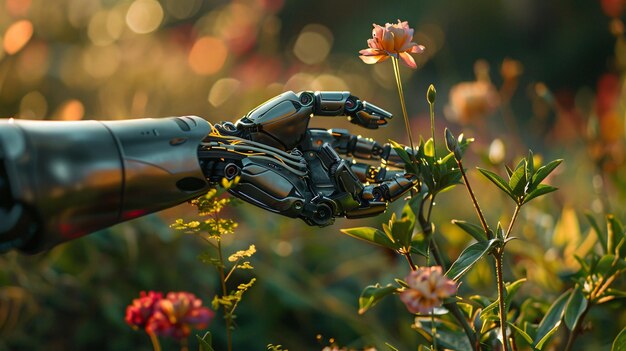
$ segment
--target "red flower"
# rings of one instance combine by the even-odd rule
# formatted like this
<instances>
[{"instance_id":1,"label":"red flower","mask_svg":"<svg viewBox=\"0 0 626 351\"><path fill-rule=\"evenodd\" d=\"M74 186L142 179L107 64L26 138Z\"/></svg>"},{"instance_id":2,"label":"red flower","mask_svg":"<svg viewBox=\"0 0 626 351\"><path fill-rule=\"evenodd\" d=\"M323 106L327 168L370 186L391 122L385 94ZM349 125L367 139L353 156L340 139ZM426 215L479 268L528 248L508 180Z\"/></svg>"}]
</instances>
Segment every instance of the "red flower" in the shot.
<instances>
[{"instance_id":1,"label":"red flower","mask_svg":"<svg viewBox=\"0 0 626 351\"><path fill-rule=\"evenodd\" d=\"M163 298L162 293L151 291L147 293L141 291L140 298L134 299L132 304L127 307L126 316L126 322L135 329L144 328L147 333L152 335L172 337L179 340L183 339L189 336L192 328L199 329L203 329L207 327L214 314L211 310L202 306L202 301L193 294L186 292L171 292L167 294L166 298Z\"/></svg>"},{"instance_id":2,"label":"red flower","mask_svg":"<svg viewBox=\"0 0 626 351\"><path fill-rule=\"evenodd\" d=\"M215 314L206 307L202 307L202 301L193 294L186 292L170 292L165 299L159 301L152 316L146 326L146 331L155 335L172 337L179 340L188 337L192 328L199 329L205 329Z\"/></svg>"},{"instance_id":3,"label":"red flower","mask_svg":"<svg viewBox=\"0 0 626 351\"><path fill-rule=\"evenodd\" d=\"M417 67L411 53L421 53L425 50L424 46L412 42L414 30L408 26L408 22L398 20L397 24L386 23L384 27L373 23L372 39L367 40L369 48L359 51L361 60L368 64L372 64L385 61L391 56L398 58L407 66L413 68Z\"/></svg>"},{"instance_id":4,"label":"red flower","mask_svg":"<svg viewBox=\"0 0 626 351\"><path fill-rule=\"evenodd\" d=\"M133 300L132 304L127 307L125 321L134 328L144 328L153 314L156 303L162 299L162 293L151 291L147 292L143 291L140 294L140 298Z\"/></svg>"}]
</instances>

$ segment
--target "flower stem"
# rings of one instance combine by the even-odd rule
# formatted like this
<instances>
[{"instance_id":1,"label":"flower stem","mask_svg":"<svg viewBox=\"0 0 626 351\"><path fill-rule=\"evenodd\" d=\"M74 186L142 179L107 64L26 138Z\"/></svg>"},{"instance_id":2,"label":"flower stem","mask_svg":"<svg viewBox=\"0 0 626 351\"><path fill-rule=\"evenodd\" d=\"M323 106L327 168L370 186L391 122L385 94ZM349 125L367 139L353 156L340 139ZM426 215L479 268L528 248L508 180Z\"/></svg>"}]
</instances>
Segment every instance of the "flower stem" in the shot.
<instances>
[{"instance_id":1,"label":"flower stem","mask_svg":"<svg viewBox=\"0 0 626 351\"><path fill-rule=\"evenodd\" d=\"M407 113L402 84L400 76L399 66L398 59L392 55L391 57L393 65L394 73L401 105L403 115L405 124L405 128L407 133L411 149L411 156L416 167L417 167L417 161L415 157L415 149L412 136L410 125Z\"/></svg>"},{"instance_id":2,"label":"flower stem","mask_svg":"<svg viewBox=\"0 0 626 351\"><path fill-rule=\"evenodd\" d=\"M224 261L221 243L221 238L217 238L217 247L218 257L220 264L218 269L222 291L222 296L224 297L227 295L226 278L224 266ZM226 323L226 329L227 339L228 351L232 351L232 334L231 330L232 324L232 314L229 310L226 305L223 305L224 316ZM214 218L215 222L216 228L219 226L219 220L216 213Z\"/></svg>"},{"instance_id":3,"label":"flower stem","mask_svg":"<svg viewBox=\"0 0 626 351\"><path fill-rule=\"evenodd\" d=\"M463 167L461 160L457 160L457 164L462 175L464 182L469 193L473 204L478 216L484 231L488 239L492 239L491 237L491 233L489 229L484 216L475 196L470 184Z\"/></svg>"},{"instance_id":4,"label":"flower stem","mask_svg":"<svg viewBox=\"0 0 626 351\"><path fill-rule=\"evenodd\" d=\"M509 351L508 342L506 334L507 324L506 316L505 295L505 290L502 271L502 259L503 254L501 251L494 254L495 259L496 263L496 271L498 292L499 306L499 315L503 346L503 351Z\"/></svg>"},{"instance_id":5,"label":"flower stem","mask_svg":"<svg viewBox=\"0 0 626 351\"><path fill-rule=\"evenodd\" d=\"M516 220L521 208L521 205L516 205L515 211L514 212L512 218L505 235L505 239L508 238L511 232L513 226Z\"/></svg>"},{"instance_id":6,"label":"flower stem","mask_svg":"<svg viewBox=\"0 0 626 351\"><path fill-rule=\"evenodd\" d=\"M456 302L444 303L444 307L449 310L453 317L456 319L463 329L469 340L473 350L477 351L480 350L480 345L477 339L475 332L465 318ZM445 270L445 264L439 249L434 240L431 240L429 248L435 263L440 266ZM418 218L425 236L430 236L432 233L432 227L428 221L420 215Z\"/></svg>"},{"instance_id":7,"label":"flower stem","mask_svg":"<svg viewBox=\"0 0 626 351\"><path fill-rule=\"evenodd\" d=\"M403 254L405 256L412 271L414 271L416 270L416 266L413 262L410 251L404 251Z\"/></svg>"},{"instance_id":8,"label":"flower stem","mask_svg":"<svg viewBox=\"0 0 626 351\"><path fill-rule=\"evenodd\" d=\"M437 331L435 323L434 312L433 310L431 313L431 326L432 342L433 350L437 350L437 336L436 338Z\"/></svg>"},{"instance_id":9,"label":"flower stem","mask_svg":"<svg viewBox=\"0 0 626 351\"><path fill-rule=\"evenodd\" d=\"M149 335L153 346L153 350L156 351L161 351L161 348L160 343L155 333L149 332L148 335Z\"/></svg>"},{"instance_id":10,"label":"flower stem","mask_svg":"<svg viewBox=\"0 0 626 351\"><path fill-rule=\"evenodd\" d=\"M434 102L431 103L429 100L430 123L431 125L431 135L433 142L433 153L435 161L437 160L436 153L435 133L434 113Z\"/></svg>"}]
</instances>

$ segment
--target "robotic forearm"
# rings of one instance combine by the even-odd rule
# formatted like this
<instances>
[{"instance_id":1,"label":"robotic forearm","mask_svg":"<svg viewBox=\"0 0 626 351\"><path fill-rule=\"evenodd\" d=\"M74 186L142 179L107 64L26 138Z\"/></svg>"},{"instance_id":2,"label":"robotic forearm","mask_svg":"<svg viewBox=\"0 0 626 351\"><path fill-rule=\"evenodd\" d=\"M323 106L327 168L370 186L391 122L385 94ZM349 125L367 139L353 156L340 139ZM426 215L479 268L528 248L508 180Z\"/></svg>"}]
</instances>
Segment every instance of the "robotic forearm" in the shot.
<instances>
[{"instance_id":1,"label":"robotic forearm","mask_svg":"<svg viewBox=\"0 0 626 351\"><path fill-rule=\"evenodd\" d=\"M16 248L28 252L36 252L121 222L173 206L201 195L223 178L239 177L239 184L230 190L231 194L267 210L291 217L299 217L310 225L329 226L338 215L352 218L376 215L384 211L388 202L395 200L416 184L416 177L365 163L347 162L338 154L368 160L381 160L392 166L402 167L402 163L388 145L380 145L373 140L354 136L343 130L308 129L311 115L346 116L353 123L369 128L375 128L386 123L389 113L346 92L287 92L261 105L236 122L212 125L196 116L104 122L93 121L67 122L0 120L0 251Z\"/></svg>"},{"instance_id":2,"label":"robotic forearm","mask_svg":"<svg viewBox=\"0 0 626 351\"><path fill-rule=\"evenodd\" d=\"M121 222L176 205L206 192L209 186L198 164L197 149L202 140L211 130L209 123L198 117L173 117L173 118L102 122L94 121L58 122L9 120L0 120L0 201L0 252L14 247L32 253Z\"/></svg>"}]
</instances>

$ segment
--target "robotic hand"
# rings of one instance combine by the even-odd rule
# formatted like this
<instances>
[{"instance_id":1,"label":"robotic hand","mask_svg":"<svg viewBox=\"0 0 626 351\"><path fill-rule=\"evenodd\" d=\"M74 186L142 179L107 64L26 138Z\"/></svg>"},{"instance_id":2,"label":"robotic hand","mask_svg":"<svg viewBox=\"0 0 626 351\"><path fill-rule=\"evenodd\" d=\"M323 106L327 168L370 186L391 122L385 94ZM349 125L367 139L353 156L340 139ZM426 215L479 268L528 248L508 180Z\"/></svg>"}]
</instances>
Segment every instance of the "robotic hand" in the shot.
<instances>
[{"instance_id":1,"label":"robotic hand","mask_svg":"<svg viewBox=\"0 0 626 351\"><path fill-rule=\"evenodd\" d=\"M262 104L234 123L228 122L212 125L200 117L193 116L115 121L52 122L48 121L0 120L0 252L15 248L28 252L36 252L121 222L174 206L205 193L223 179L239 178L237 185L230 190L231 194L269 211L302 219L310 225L326 226L333 223L335 217L359 218L383 213L388 203L402 196L417 183L416 177L402 172L403 163L388 144L382 145L372 140L349 134L346 130L310 129L308 125L312 116L347 116L350 122L371 129L385 125L392 114L345 92L286 92ZM339 154L369 162L363 163L342 159ZM382 162L381 166L372 165L371 160Z\"/></svg>"}]
</instances>

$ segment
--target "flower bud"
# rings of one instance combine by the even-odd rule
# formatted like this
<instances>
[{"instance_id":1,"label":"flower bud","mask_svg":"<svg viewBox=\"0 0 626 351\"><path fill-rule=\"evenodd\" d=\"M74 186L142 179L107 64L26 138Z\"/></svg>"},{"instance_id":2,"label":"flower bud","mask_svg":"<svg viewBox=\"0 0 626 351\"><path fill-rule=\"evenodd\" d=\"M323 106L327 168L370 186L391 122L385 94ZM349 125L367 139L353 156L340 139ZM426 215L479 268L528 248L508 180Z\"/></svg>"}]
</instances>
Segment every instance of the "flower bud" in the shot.
<instances>
[{"instance_id":1,"label":"flower bud","mask_svg":"<svg viewBox=\"0 0 626 351\"><path fill-rule=\"evenodd\" d=\"M436 97L436 90L433 84L431 84L428 89L427 94L427 100L429 103L430 104L434 104Z\"/></svg>"},{"instance_id":2,"label":"flower bud","mask_svg":"<svg viewBox=\"0 0 626 351\"><path fill-rule=\"evenodd\" d=\"M454 150L457 145L457 141L451 131L447 128L445 130L445 136L446 146L449 151L454 151Z\"/></svg>"}]
</instances>

